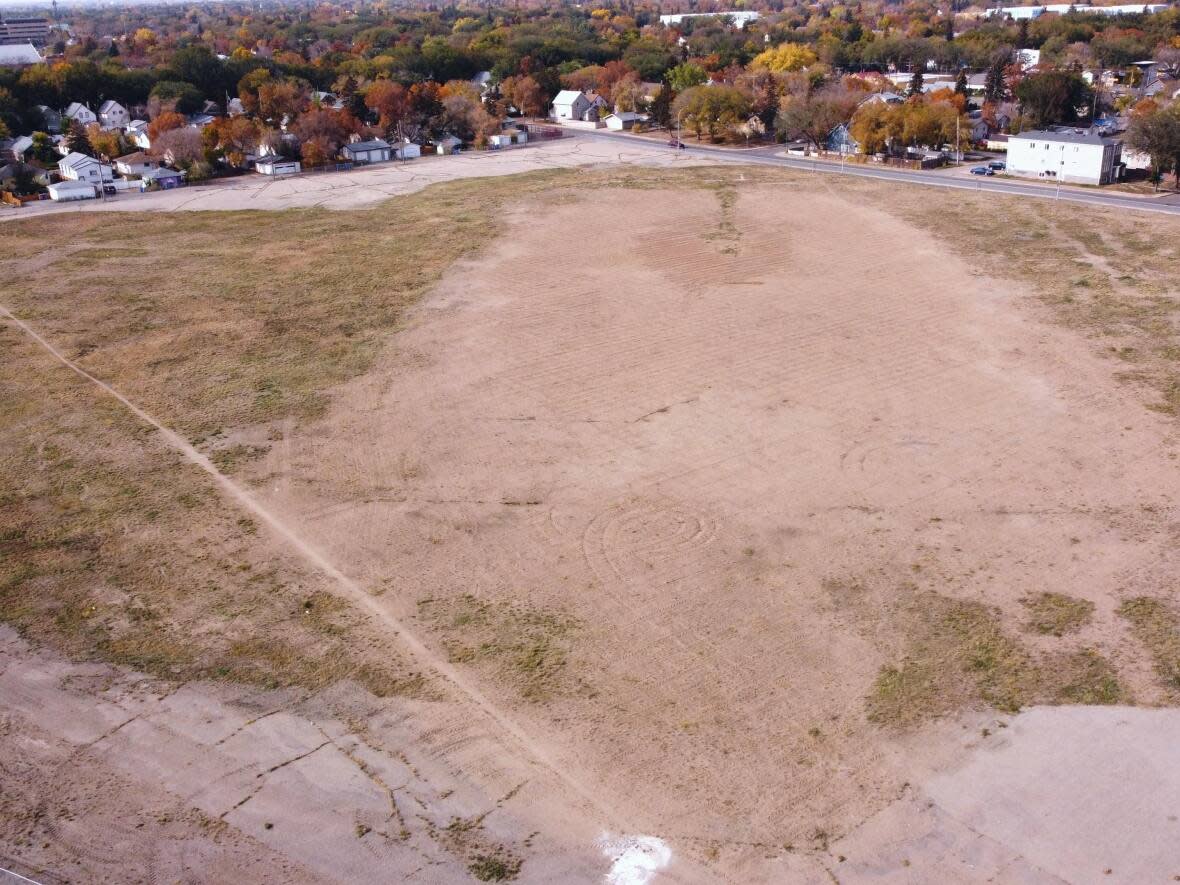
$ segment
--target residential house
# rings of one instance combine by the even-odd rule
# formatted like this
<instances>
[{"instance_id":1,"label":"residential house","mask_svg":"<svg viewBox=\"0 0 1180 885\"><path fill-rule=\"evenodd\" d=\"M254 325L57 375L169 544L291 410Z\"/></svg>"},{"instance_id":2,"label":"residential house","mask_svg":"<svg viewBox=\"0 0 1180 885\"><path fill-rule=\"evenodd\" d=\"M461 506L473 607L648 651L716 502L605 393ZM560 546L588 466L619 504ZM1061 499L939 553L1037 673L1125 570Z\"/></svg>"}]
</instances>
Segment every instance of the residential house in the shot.
<instances>
[{"instance_id":1,"label":"residential house","mask_svg":"<svg viewBox=\"0 0 1180 885\"><path fill-rule=\"evenodd\" d=\"M372 139L365 141L357 141L346 145L340 150L345 159L355 163L366 164L385 162L390 161L392 154L392 147L388 142L382 139Z\"/></svg>"},{"instance_id":2,"label":"residential house","mask_svg":"<svg viewBox=\"0 0 1180 885\"><path fill-rule=\"evenodd\" d=\"M457 137L450 135L446 135L436 141L436 150L439 155L446 155L459 153L463 142Z\"/></svg>"},{"instance_id":3,"label":"residential house","mask_svg":"<svg viewBox=\"0 0 1180 885\"><path fill-rule=\"evenodd\" d=\"M301 171L301 165L299 161L271 154L259 158L255 164L255 170L261 174L275 176L296 174Z\"/></svg>"},{"instance_id":4,"label":"residential house","mask_svg":"<svg viewBox=\"0 0 1180 885\"><path fill-rule=\"evenodd\" d=\"M98 121L104 130L121 129L125 128L130 121L130 116L126 108L116 101L112 100L106 100L99 106Z\"/></svg>"},{"instance_id":5,"label":"residential house","mask_svg":"<svg viewBox=\"0 0 1180 885\"><path fill-rule=\"evenodd\" d=\"M99 184L113 180L113 175L111 167L95 158L78 152L71 152L58 163L59 174L62 178L67 180L87 182Z\"/></svg>"},{"instance_id":6,"label":"residential house","mask_svg":"<svg viewBox=\"0 0 1180 885\"><path fill-rule=\"evenodd\" d=\"M612 110L609 104L602 96L595 92L587 92L585 95L590 104L592 110L596 116L589 117L586 119L599 120Z\"/></svg>"},{"instance_id":7,"label":"residential house","mask_svg":"<svg viewBox=\"0 0 1180 885\"><path fill-rule=\"evenodd\" d=\"M345 102L334 93L325 91L313 91L311 95L312 102L326 108L340 110L345 107Z\"/></svg>"},{"instance_id":8,"label":"residential house","mask_svg":"<svg viewBox=\"0 0 1180 885\"><path fill-rule=\"evenodd\" d=\"M240 98L235 97L229 100L227 104L227 114L230 116L237 116L244 115L246 111Z\"/></svg>"},{"instance_id":9,"label":"residential house","mask_svg":"<svg viewBox=\"0 0 1180 885\"><path fill-rule=\"evenodd\" d=\"M861 102L861 104L871 104L882 103L892 105L898 105L904 103L905 97L893 91L874 92Z\"/></svg>"},{"instance_id":10,"label":"residential house","mask_svg":"<svg viewBox=\"0 0 1180 885\"><path fill-rule=\"evenodd\" d=\"M578 90L561 90L553 100L553 117L558 121L584 121L591 104L585 93Z\"/></svg>"},{"instance_id":11,"label":"residential house","mask_svg":"<svg viewBox=\"0 0 1180 885\"><path fill-rule=\"evenodd\" d=\"M84 182L68 180L48 185L47 190L52 201L69 201L95 199L97 195L97 186Z\"/></svg>"},{"instance_id":12,"label":"residential house","mask_svg":"<svg viewBox=\"0 0 1180 885\"><path fill-rule=\"evenodd\" d=\"M854 154L860 152L860 145L851 135L848 123L843 123L830 130L825 146L826 150L843 154Z\"/></svg>"},{"instance_id":13,"label":"residential house","mask_svg":"<svg viewBox=\"0 0 1180 885\"><path fill-rule=\"evenodd\" d=\"M84 104L77 102L72 102L67 108L63 116L73 122L76 122L84 126L97 122L97 116Z\"/></svg>"},{"instance_id":14,"label":"residential house","mask_svg":"<svg viewBox=\"0 0 1180 885\"><path fill-rule=\"evenodd\" d=\"M1020 176L1046 178L1063 182L1097 185L1110 183L1116 180L1121 168L1122 140L1080 129L1062 132L1035 130L1009 136L1008 142L1007 173Z\"/></svg>"},{"instance_id":15,"label":"residential house","mask_svg":"<svg viewBox=\"0 0 1180 885\"><path fill-rule=\"evenodd\" d=\"M145 173L158 168L159 163L141 150L115 159L114 164L116 172L126 177L137 176L143 177Z\"/></svg>"},{"instance_id":16,"label":"residential house","mask_svg":"<svg viewBox=\"0 0 1180 885\"><path fill-rule=\"evenodd\" d=\"M636 112L615 112L605 117L604 121L607 129L613 131L624 131L633 129L636 124L646 120L646 115Z\"/></svg>"},{"instance_id":17,"label":"residential house","mask_svg":"<svg viewBox=\"0 0 1180 885\"><path fill-rule=\"evenodd\" d=\"M23 162L32 148L33 144L33 140L31 136L27 135L22 135L14 138L8 148L8 153L12 160L19 162Z\"/></svg>"},{"instance_id":18,"label":"residential house","mask_svg":"<svg viewBox=\"0 0 1180 885\"><path fill-rule=\"evenodd\" d=\"M62 126L62 116L58 111L45 105L38 105L37 109L41 114L44 124L45 131L52 134L61 132Z\"/></svg>"},{"instance_id":19,"label":"residential house","mask_svg":"<svg viewBox=\"0 0 1180 885\"><path fill-rule=\"evenodd\" d=\"M125 133L126 137L137 146L142 149L146 150L151 148L151 139L148 132L149 126L149 122L144 120L137 119L131 121L126 128Z\"/></svg>"}]
</instances>

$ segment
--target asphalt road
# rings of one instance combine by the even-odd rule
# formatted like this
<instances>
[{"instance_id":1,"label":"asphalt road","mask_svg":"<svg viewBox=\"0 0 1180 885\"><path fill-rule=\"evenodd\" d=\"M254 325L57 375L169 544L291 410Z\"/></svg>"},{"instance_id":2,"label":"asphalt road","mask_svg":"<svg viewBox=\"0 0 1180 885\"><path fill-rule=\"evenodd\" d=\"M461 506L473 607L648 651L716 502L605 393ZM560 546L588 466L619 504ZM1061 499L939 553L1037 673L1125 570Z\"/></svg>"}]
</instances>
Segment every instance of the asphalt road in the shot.
<instances>
[{"instance_id":1,"label":"asphalt road","mask_svg":"<svg viewBox=\"0 0 1180 885\"><path fill-rule=\"evenodd\" d=\"M982 176L968 180L938 172L866 167L854 164L841 165L833 162L781 156L782 146L738 152L732 149L689 145L679 153L684 156L705 158L743 164L777 166L821 173L851 176L979 192L986 192L1086 204L1106 208L1180 215L1180 202L1174 202L1166 196L1149 198L1098 191L1090 192L1076 188L1062 187L1059 196L1055 188L1049 185L1027 184ZM598 130L566 130L575 137L611 140L624 143L631 147L649 147L655 151L673 151L666 144L635 136Z\"/></svg>"}]
</instances>

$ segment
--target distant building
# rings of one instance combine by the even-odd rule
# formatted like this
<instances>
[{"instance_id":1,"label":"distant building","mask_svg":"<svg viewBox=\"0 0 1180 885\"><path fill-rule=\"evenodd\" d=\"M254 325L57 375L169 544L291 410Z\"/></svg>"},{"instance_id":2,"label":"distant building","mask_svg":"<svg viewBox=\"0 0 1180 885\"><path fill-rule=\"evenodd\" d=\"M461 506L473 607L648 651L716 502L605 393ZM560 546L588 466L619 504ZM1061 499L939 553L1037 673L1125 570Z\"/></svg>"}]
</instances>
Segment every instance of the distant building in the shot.
<instances>
[{"instance_id":1,"label":"distant building","mask_svg":"<svg viewBox=\"0 0 1180 885\"><path fill-rule=\"evenodd\" d=\"M632 130L636 123L640 123L647 119L646 115L636 112L616 112L605 117L604 121L608 130L617 131Z\"/></svg>"},{"instance_id":2,"label":"distant building","mask_svg":"<svg viewBox=\"0 0 1180 885\"><path fill-rule=\"evenodd\" d=\"M48 19L42 18L17 18L0 16L0 45L8 45L31 44L35 46L45 46L48 42L50 30L50 23Z\"/></svg>"},{"instance_id":3,"label":"distant building","mask_svg":"<svg viewBox=\"0 0 1180 885\"><path fill-rule=\"evenodd\" d=\"M158 168L158 163L141 150L115 159L114 164L116 171L122 176L143 176L146 172Z\"/></svg>"},{"instance_id":4,"label":"distant building","mask_svg":"<svg viewBox=\"0 0 1180 885\"><path fill-rule=\"evenodd\" d=\"M1078 129L1063 132L1031 131L1009 136L1007 144L1008 155L1006 171L1013 175L1042 178L1069 183L1098 185L1111 183L1117 179L1121 166L1122 141L1118 139Z\"/></svg>"},{"instance_id":5,"label":"distant building","mask_svg":"<svg viewBox=\"0 0 1180 885\"><path fill-rule=\"evenodd\" d=\"M1073 12L1111 16L1127 15L1145 13L1156 13L1168 8L1168 4L1127 4L1111 6L1090 6L1078 4L1054 4L1030 6L1017 6L987 9L983 13L983 17L1007 17L1014 20L1035 19L1046 13L1063 15Z\"/></svg>"},{"instance_id":6,"label":"distant building","mask_svg":"<svg viewBox=\"0 0 1180 885\"><path fill-rule=\"evenodd\" d=\"M23 66L41 63L44 59L32 44L28 42L12 44L0 44L0 67L9 66Z\"/></svg>"},{"instance_id":7,"label":"distant building","mask_svg":"<svg viewBox=\"0 0 1180 885\"><path fill-rule=\"evenodd\" d=\"M70 201L92 199L97 198L97 190L95 185L79 181L66 180L48 186L47 190L51 199L55 201Z\"/></svg>"},{"instance_id":8,"label":"distant building","mask_svg":"<svg viewBox=\"0 0 1180 885\"><path fill-rule=\"evenodd\" d=\"M691 13L660 15L660 21L664 26L673 26L679 24L685 19L698 18L730 18L738 29L744 29L747 24L760 18L760 13L756 11L730 11L726 12Z\"/></svg>"}]
</instances>

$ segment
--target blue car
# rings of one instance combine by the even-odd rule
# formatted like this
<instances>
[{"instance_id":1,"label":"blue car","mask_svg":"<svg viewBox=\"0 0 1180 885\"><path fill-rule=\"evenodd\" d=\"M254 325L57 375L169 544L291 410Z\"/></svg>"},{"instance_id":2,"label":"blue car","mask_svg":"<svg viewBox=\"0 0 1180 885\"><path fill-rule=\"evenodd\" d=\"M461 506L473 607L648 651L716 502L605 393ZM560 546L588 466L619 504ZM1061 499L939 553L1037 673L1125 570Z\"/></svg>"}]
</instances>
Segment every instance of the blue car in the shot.
<instances>
[{"instance_id":1,"label":"blue car","mask_svg":"<svg viewBox=\"0 0 1180 885\"><path fill-rule=\"evenodd\" d=\"M988 176L992 176L995 174L994 170L986 166L979 166L971 168L970 173L974 175Z\"/></svg>"}]
</instances>

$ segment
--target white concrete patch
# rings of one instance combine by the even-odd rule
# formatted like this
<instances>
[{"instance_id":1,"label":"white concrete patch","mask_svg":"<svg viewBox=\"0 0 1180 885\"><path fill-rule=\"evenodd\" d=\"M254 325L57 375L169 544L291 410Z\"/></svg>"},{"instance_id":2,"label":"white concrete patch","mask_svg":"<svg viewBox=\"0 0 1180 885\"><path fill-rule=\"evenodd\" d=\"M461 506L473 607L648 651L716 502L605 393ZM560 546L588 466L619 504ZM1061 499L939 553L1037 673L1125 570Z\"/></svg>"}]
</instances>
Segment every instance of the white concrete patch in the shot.
<instances>
[{"instance_id":1,"label":"white concrete patch","mask_svg":"<svg viewBox=\"0 0 1180 885\"><path fill-rule=\"evenodd\" d=\"M654 880L655 875L669 864L673 855L670 847L660 838L649 836L630 836L605 833L595 842L613 864L603 880L608 885L646 885Z\"/></svg>"}]
</instances>

